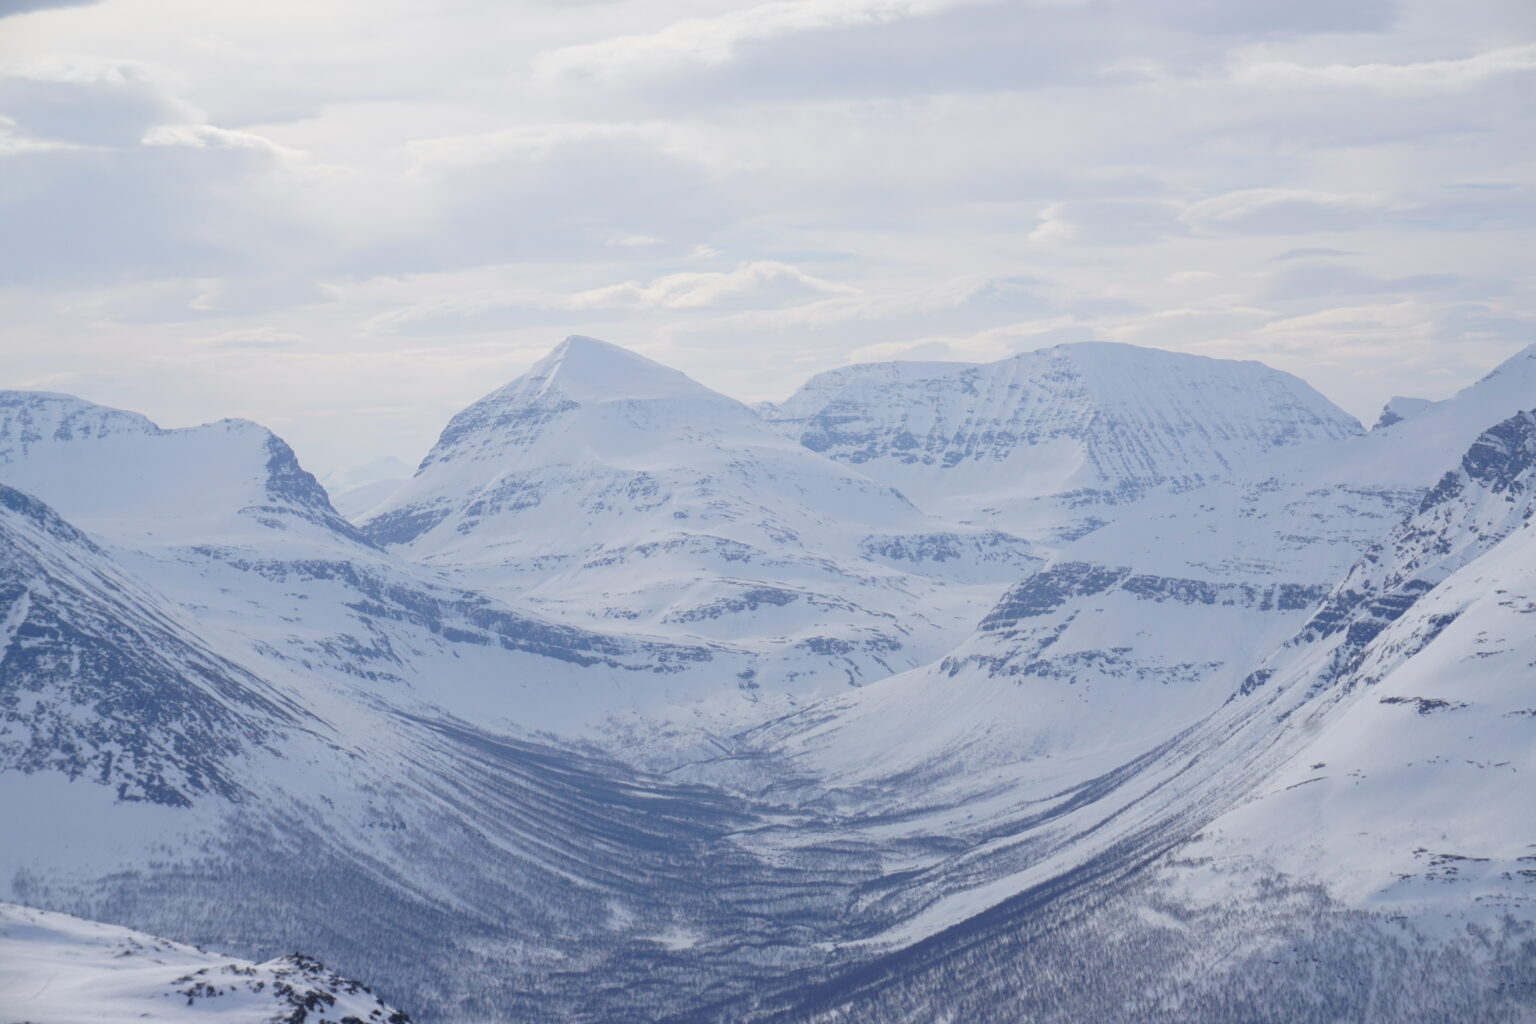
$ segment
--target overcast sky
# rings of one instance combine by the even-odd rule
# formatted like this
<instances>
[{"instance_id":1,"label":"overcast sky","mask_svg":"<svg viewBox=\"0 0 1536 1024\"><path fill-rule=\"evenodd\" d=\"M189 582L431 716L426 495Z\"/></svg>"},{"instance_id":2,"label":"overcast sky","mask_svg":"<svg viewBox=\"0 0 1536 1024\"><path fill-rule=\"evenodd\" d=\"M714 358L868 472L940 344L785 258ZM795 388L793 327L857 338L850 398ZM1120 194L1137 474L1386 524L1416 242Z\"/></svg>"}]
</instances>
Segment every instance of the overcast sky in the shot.
<instances>
[{"instance_id":1,"label":"overcast sky","mask_svg":"<svg viewBox=\"0 0 1536 1024\"><path fill-rule=\"evenodd\" d=\"M251 4L190 0L0 0L0 386L55 390L141 411L170 426L243 415L277 429L319 473L389 453L417 460L452 412L516 375L567 333L584 333L629 346L744 400L782 397L813 372L853 361L896 358L987 360L1064 341L1102 339L1263 361L1298 374L1366 420L1392 393L1443 397L1536 337L1532 258L1536 251L1536 5L1529 0L266 0Z\"/></svg>"}]
</instances>

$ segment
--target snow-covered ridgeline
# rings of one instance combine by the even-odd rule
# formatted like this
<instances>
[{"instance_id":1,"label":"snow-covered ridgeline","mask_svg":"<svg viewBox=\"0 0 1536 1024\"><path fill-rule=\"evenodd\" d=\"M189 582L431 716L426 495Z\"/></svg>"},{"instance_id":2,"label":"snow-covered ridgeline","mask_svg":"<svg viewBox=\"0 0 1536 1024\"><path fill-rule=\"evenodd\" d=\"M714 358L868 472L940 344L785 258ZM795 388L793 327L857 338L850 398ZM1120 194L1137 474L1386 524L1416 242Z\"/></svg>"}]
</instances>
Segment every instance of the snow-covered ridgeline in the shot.
<instances>
[{"instance_id":1,"label":"snow-covered ridgeline","mask_svg":"<svg viewBox=\"0 0 1536 1024\"><path fill-rule=\"evenodd\" d=\"M1530 613L1536 554L1529 523L1536 348L1451 401L1434 403L1367 436L1323 414L1289 436L1264 424L1299 393L1257 370L1163 373L1160 354L1127 356L1149 381L1262 382L1250 418L1224 421L1234 401L1138 421L1154 398L1097 389L1111 421L1180 430L1177 442L1141 437L1091 461L1140 482L1082 495L1101 522L1043 564L1015 535L922 513L876 473L803 449L679 374L580 340L457 419L412 486L438 522L386 551L339 519L279 440L238 422L177 432L59 396L6 396L0 478L26 487L0 492L0 701L0 794L11 807L48 808L52 827L0 842L0 878L15 896L249 952L273 933L308 936L349 974L447 994L429 1012L606 1018L620 1006L662 1017L742 995L742 1021L770 1012L760 993L810 984L872 1007L868 972L918 949L936 967L990 962L972 923L1001 943L1077 891L1125 911L1132 866L1147 864L1191 908L1280 872L1351 907L1388 909L1410 922L1531 917L1520 822L1528 820ZM599 751L614 713L687 770L652 776ZM796 711L794 702L924 660L933 663ZM1058 525L1078 514L1046 489L1025 504ZM509 734L538 727L587 739L585 752ZM1035 446L1100 444L1089 426ZM945 408L997 394L959 390ZM507 480L537 480L537 502ZM773 722L736 739L732 723ZM1122 359L1113 345L1077 359Z\"/></svg>"},{"instance_id":2,"label":"snow-covered ridgeline","mask_svg":"<svg viewBox=\"0 0 1536 1024\"><path fill-rule=\"evenodd\" d=\"M294 954L260 963L219 955L136 931L12 904L0 903L0 1015L33 1024L137 1024L142 1021L169 1021L187 1024L409 1024L410 1017L376 998L368 987L337 975L312 958Z\"/></svg>"},{"instance_id":3,"label":"snow-covered ridgeline","mask_svg":"<svg viewBox=\"0 0 1536 1024\"><path fill-rule=\"evenodd\" d=\"M1350 437L1360 432L1360 425L1299 379L1256 363L1210 359L1113 344L1083 343L1032 351L990 364L918 363L861 364L817 375L786 401L763 412L787 436L904 492L925 509L953 519L985 523L1048 540L1080 532L1115 515L1103 508L1135 498L1156 487L1186 488L1229 475L1283 446Z\"/></svg>"},{"instance_id":4,"label":"snow-covered ridgeline","mask_svg":"<svg viewBox=\"0 0 1536 1024\"><path fill-rule=\"evenodd\" d=\"M472 588L513 597L565 621L611 632L727 644L753 653L758 662L743 683L749 691L813 694L876 678L935 658L960 635L1006 582L1037 563L1028 544L1004 533L933 521L895 491L775 433L749 408L652 361L593 339L570 338L525 375L454 416L414 478L364 525L368 537L396 552L445 571Z\"/></svg>"}]
</instances>

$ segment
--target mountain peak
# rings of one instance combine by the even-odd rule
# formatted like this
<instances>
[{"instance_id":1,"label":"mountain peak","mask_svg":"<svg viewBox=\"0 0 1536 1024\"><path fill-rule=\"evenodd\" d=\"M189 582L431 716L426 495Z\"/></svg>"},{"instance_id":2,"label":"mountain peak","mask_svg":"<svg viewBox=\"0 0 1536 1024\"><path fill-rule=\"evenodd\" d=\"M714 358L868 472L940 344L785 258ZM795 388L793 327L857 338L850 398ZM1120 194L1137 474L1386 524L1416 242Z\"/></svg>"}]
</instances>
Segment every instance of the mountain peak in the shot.
<instances>
[{"instance_id":1,"label":"mountain peak","mask_svg":"<svg viewBox=\"0 0 1536 1024\"><path fill-rule=\"evenodd\" d=\"M529 389L518 385L534 385L539 395L551 389L576 402L610 401L695 396L709 391L682 373L617 345L580 335L571 335L559 344L524 376L504 389L527 395Z\"/></svg>"},{"instance_id":2,"label":"mountain peak","mask_svg":"<svg viewBox=\"0 0 1536 1024\"><path fill-rule=\"evenodd\" d=\"M1536 342L1523 348L1502 362L1485 376L1484 381L1508 375L1529 373L1536 369Z\"/></svg>"},{"instance_id":3,"label":"mountain peak","mask_svg":"<svg viewBox=\"0 0 1536 1024\"><path fill-rule=\"evenodd\" d=\"M987 364L864 364L818 377L763 415L788 436L905 494L923 496L926 510L1027 533L1040 522L1041 499L1070 500L1072 508L1121 503L1165 484L1185 489L1225 475L1282 447L1361 434L1361 425L1301 380L1253 361L1226 360L1115 343L1081 342L1025 352ZM1093 524L1085 513L1067 526L1068 533Z\"/></svg>"}]
</instances>

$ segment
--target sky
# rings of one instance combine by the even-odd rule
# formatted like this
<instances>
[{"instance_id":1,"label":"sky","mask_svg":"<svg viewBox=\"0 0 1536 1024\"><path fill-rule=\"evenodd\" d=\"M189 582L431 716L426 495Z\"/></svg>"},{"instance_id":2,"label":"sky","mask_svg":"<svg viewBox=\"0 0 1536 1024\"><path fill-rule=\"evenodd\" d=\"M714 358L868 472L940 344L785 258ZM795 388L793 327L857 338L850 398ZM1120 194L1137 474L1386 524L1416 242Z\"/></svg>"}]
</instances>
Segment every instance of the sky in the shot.
<instances>
[{"instance_id":1,"label":"sky","mask_svg":"<svg viewBox=\"0 0 1536 1024\"><path fill-rule=\"evenodd\" d=\"M1444 397L1536 338L1536 4L1522 0L272 0L253 5L184 0L0 0L0 387L56 390L145 413L167 427L242 416L274 428L321 475L389 455L417 461L453 412L522 372L567 334L588 334L637 350L742 400L782 399L815 371L888 358L988 361L1066 341L1107 340L1262 362L1298 374L1369 424L1390 395Z\"/></svg>"}]
</instances>

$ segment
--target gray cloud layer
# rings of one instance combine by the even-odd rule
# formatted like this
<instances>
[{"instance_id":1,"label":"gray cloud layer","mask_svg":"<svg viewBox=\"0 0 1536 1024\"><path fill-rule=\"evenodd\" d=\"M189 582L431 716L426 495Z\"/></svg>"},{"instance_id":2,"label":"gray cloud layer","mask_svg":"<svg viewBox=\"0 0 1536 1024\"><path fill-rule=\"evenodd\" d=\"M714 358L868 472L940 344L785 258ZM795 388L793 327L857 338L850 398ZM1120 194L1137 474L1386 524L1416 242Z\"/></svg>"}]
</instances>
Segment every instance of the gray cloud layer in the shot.
<instances>
[{"instance_id":1,"label":"gray cloud layer","mask_svg":"<svg viewBox=\"0 0 1536 1024\"><path fill-rule=\"evenodd\" d=\"M0 144L0 284L10 315L0 329L0 384L74 391L180 422L240 413L284 431L319 468L391 453L413 458L446 414L522 368L564 333L589 332L642 349L745 399L781 395L807 374L856 358L992 358L1057 341L1105 338L1266 361L1309 377L1362 416L1389 393L1443 394L1535 336L1528 259L1536 210L1530 95L1536 84L1536 20L1524 0L1247 0L653 0L584 4L473 1L181 6L166 0L88 6L27 1L1 5Z\"/></svg>"}]
</instances>

